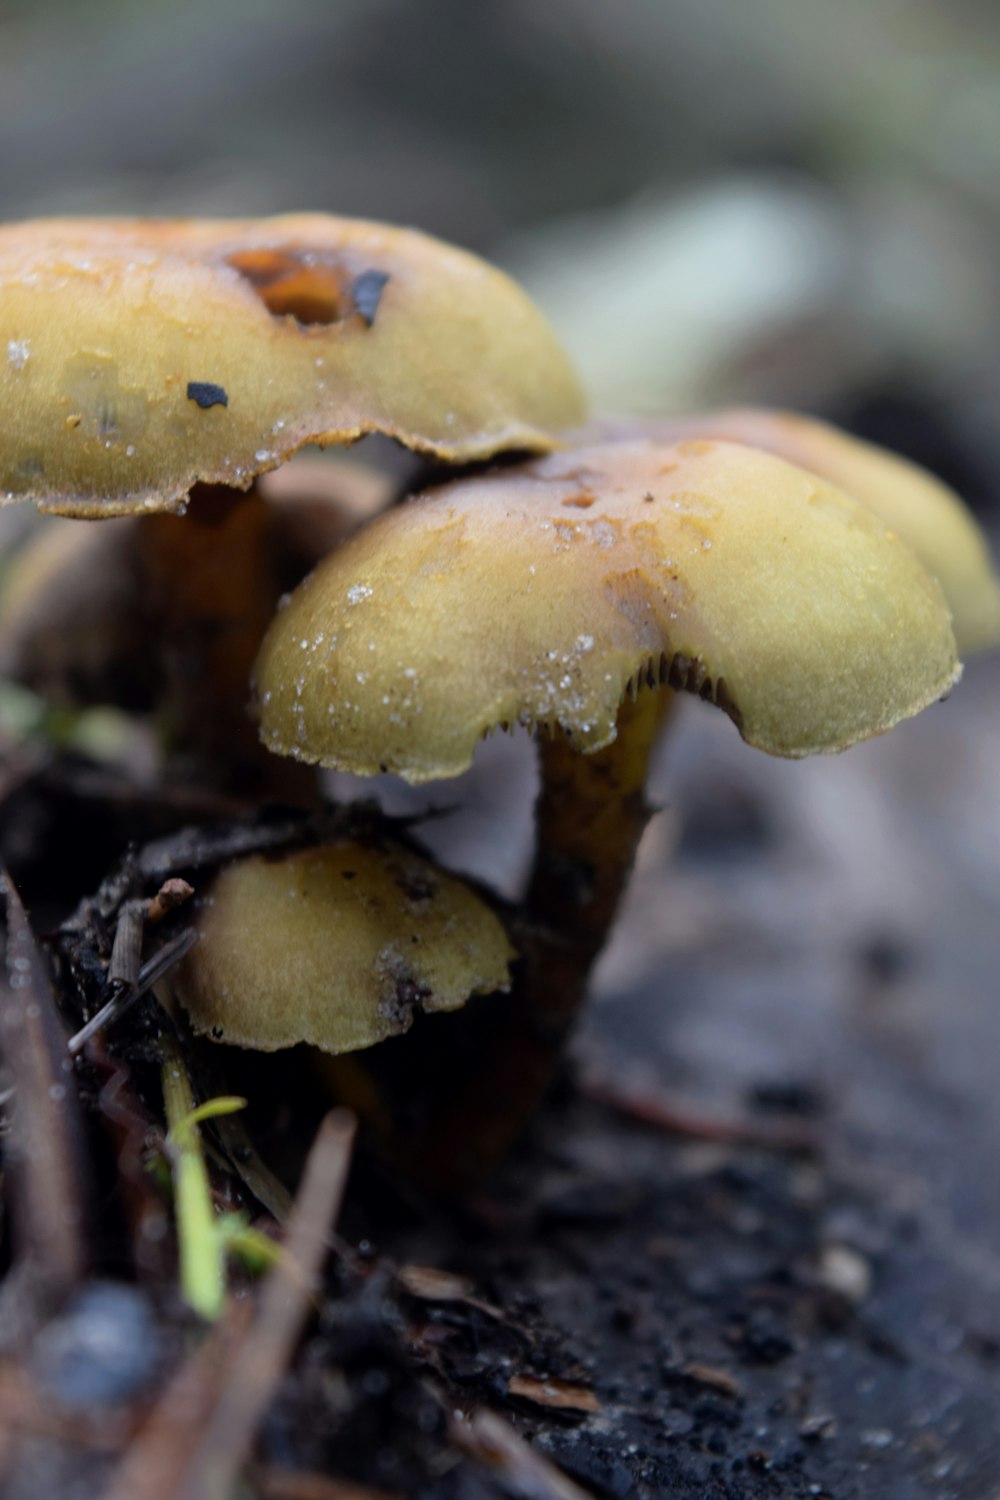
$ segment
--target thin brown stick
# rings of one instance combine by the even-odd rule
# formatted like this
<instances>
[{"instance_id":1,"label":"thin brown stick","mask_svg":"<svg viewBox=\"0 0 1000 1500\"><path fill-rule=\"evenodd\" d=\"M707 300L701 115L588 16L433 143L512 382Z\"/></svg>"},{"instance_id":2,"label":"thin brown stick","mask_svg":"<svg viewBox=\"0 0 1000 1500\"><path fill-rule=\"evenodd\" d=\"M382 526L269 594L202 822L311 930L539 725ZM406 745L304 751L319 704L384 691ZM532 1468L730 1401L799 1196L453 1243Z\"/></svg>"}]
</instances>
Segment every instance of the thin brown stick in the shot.
<instances>
[{"instance_id":1,"label":"thin brown stick","mask_svg":"<svg viewBox=\"0 0 1000 1500\"><path fill-rule=\"evenodd\" d=\"M277 1383L288 1364L308 1314L310 1300L346 1186L356 1124L347 1112L337 1111L326 1117L312 1146L289 1223L284 1255L269 1274L259 1297L257 1313L219 1399L190 1460L185 1480L178 1490L176 1500L225 1500L231 1493Z\"/></svg>"},{"instance_id":2,"label":"thin brown stick","mask_svg":"<svg viewBox=\"0 0 1000 1500\"><path fill-rule=\"evenodd\" d=\"M483 1409L466 1416L453 1417L449 1426L451 1440L470 1456L499 1473L513 1493L527 1500L593 1500L591 1494L578 1485L523 1439L511 1425L492 1412Z\"/></svg>"},{"instance_id":3,"label":"thin brown stick","mask_svg":"<svg viewBox=\"0 0 1000 1500\"><path fill-rule=\"evenodd\" d=\"M89 1178L73 1072L46 965L12 880L0 869L0 890L5 898L7 979L0 992L0 1046L10 1080L16 1082L10 1139L6 1154L10 1177L11 1212L19 1261L30 1271L30 1284L47 1300L57 1299L82 1281L89 1262L87 1212Z\"/></svg>"},{"instance_id":4,"label":"thin brown stick","mask_svg":"<svg viewBox=\"0 0 1000 1500\"><path fill-rule=\"evenodd\" d=\"M207 1339L175 1375L139 1437L133 1443L102 1500L229 1500L273 1391L295 1350L344 1191L353 1147L355 1120L343 1110L325 1118L313 1143L291 1215L283 1255L269 1275L256 1301L232 1302Z\"/></svg>"},{"instance_id":5,"label":"thin brown stick","mask_svg":"<svg viewBox=\"0 0 1000 1500\"><path fill-rule=\"evenodd\" d=\"M182 1481L193 1449L228 1377L231 1365L243 1344L252 1315L251 1302L232 1303L209 1335L175 1372L146 1423L127 1450L101 1500L173 1500Z\"/></svg>"},{"instance_id":6,"label":"thin brown stick","mask_svg":"<svg viewBox=\"0 0 1000 1500\"><path fill-rule=\"evenodd\" d=\"M88 1062L103 1082L97 1097L97 1105L115 1149L118 1167L118 1191L130 1235L134 1265L139 1278L161 1279L168 1275L168 1257L172 1258L173 1251L166 1233L168 1218L163 1196L147 1167L151 1144L162 1140L162 1126L135 1091L128 1069L109 1055L101 1038L95 1038L88 1047Z\"/></svg>"},{"instance_id":7,"label":"thin brown stick","mask_svg":"<svg viewBox=\"0 0 1000 1500\"><path fill-rule=\"evenodd\" d=\"M585 1073L577 1082L577 1089L582 1096L636 1123L685 1138L717 1144L806 1153L818 1153L822 1146L822 1137L816 1129L806 1123L758 1121L747 1118L727 1118L716 1116L695 1106L634 1084L591 1073Z\"/></svg>"}]
</instances>

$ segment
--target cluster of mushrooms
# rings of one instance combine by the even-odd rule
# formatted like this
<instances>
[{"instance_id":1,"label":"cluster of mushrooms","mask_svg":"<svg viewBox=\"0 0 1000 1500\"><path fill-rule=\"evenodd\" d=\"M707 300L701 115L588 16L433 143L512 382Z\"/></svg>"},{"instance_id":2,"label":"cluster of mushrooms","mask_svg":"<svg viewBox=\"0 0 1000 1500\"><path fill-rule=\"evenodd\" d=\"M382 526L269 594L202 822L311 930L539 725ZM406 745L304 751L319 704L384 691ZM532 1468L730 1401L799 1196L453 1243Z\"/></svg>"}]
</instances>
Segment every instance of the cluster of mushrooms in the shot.
<instances>
[{"instance_id":1,"label":"cluster of mushrooms","mask_svg":"<svg viewBox=\"0 0 1000 1500\"><path fill-rule=\"evenodd\" d=\"M754 410L659 422L587 422L578 381L541 314L509 279L475 258L413 232L315 215L242 222L46 222L0 229L0 501L27 500L70 521L49 524L14 561L0 610L0 670L46 696L75 706L109 701L156 716L166 747L166 773L207 782L244 801L320 802L320 767L427 782L460 776L484 735L522 725L537 736L541 773L534 866L517 909L437 867L404 837L341 838L236 861L196 896L197 942L176 977L176 993L198 1033L265 1052L306 1043L330 1056L333 1085L363 1112L380 1147L426 1180L467 1181L498 1156L543 1091L613 920L648 813L643 788L649 753L681 689L724 708L748 744L786 758L839 750L886 730L947 694L960 675L959 656L1000 641L1000 591L978 526L949 489L912 465L807 418ZM393 439L431 467L433 486L400 502L386 474L304 460L273 474L305 446L347 445L373 433ZM410 1027L418 1011L461 1011L445 1019Z\"/></svg>"}]
</instances>

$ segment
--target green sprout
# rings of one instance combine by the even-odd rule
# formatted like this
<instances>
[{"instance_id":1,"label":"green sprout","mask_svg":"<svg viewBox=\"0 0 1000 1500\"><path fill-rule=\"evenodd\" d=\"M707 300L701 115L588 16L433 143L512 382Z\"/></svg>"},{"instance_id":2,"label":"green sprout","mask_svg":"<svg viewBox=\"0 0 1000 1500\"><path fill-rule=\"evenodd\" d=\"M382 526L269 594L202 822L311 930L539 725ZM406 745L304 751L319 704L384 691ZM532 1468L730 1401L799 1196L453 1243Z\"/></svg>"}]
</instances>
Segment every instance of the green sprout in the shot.
<instances>
[{"instance_id":1,"label":"green sprout","mask_svg":"<svg viewBox=\"0 0 1000 1500\"><path fill-rule=\"evenodd\" d=\"M238 1255L250 1272L264 1271L280 1257L281 1249L267 1235L251 1227L243 1213L217 1212L213 1200L202 1145L200 1125L206 1121L236 1113L246 1107L247 1100L237 1096L219 1096L196 1105L181 1054L173 1041L163 1036L162 1087L167 1120L166 1153L172 1177L179 1249L181 1293L188 1305L207 1321L217 1320L223 1309L226 1289L225 1262L228 1255Z\"/></svg>"}]
</instances>

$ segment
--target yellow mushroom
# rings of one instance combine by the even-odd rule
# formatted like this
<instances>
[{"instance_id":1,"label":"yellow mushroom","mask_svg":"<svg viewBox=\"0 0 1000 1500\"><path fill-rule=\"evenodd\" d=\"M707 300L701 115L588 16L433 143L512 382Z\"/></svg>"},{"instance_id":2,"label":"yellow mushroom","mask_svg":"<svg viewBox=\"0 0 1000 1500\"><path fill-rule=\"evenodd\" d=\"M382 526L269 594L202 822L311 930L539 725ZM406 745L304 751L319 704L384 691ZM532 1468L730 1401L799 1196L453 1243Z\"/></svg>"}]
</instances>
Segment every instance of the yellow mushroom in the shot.
<instances>
[{"instance_id":1,"label":"yellow mushroom","mask_svg":"<svg viewBox=\"0 0 1000 1500\"><path fill-rule=\"evenodd\" d=\"M695 439L673 447L648 441L587 447L445 486L377 519L318 568L267 632L256 670L263 740L274 752L366 775L386 769L414 782L456 775L467 767L478 739L501 724L561 729L581 751L595 752L615 740L619 706L639 683L669 682L717 702L731 714L749 744L791 758L842 748L888 728L946 693L958 676L954 641L941 589L903 543L866 507L814 476L757 449Z\"/></svg>"},{"instance_id":2,"label":"yellow mushroom","mask_svg":"<svg viewBox=\"0 0 1000 1500\"><path fill-rule=\"evenodd\" d=\"M460 1138L470 1173L497 1156L541 1093L583 994L587 973L609 930L648 812L642 793L648 758L673 687L693 692L727 710L749 743L784 757L839 750L890 727L947 693L959 675L950 615L940 587L905 544L867 507L802 469L756 449L698 439L671 446L646 440L585 447L446 485L378 518L337 551L295 592L266 635L255 670L262 739L274 752L363 774L387 770L415 782L463 772L483 734L518 723L540 732L541 771L536 858L525 903L534 937L525 954L525 980L482 1048L482 1066L438 1087L438 1115L422 1142L402 1146L424 1175Z\"/></svg>"},{"instance_id":3,"label":"yellow mushroom","mask_svg":"<svg viewBox=\"0 0 1000 1500\"><path fill-rule=\"evenodd\" d=\"M275 857L255 856L232 863L213 882L198 921L199 940L180 968L175 989L196 1031L242 1047L271 1051L305 1043L331 1054L353 1052L409 1030L417 1011L452 1011L476 995L508 989L514 951L498 918L468 886L401 846L387 843L375 848L346 839Z\"/></svg>"},{"instance_id":4,"label":"yellow mushroom","mask_svg":"<svg viewBox=\"0 0 1000 1500\"><path fill-rule=\"evenodd\" d=\"M961 655L1000 645L1000 586L983 532L968 509L947 485L923 468L887 450L854 437L828 423L793 412L753 408L734 408L680 419L642 419L598 424L607 435L617 434L627 441L642 436L673 442L689 437L723 439L763 449L823 477L874 510L910 547L941 584L952 614L957 647Z\"/></svg>"},{"instance_id":5,"label":"yellow mushroom","mask_svg":"<svg viewBox=\"0 0 1000 1500\"><path fill-rule=\"evenodd\" d=\"M582 419L582 399L574 374L540 312L508 278L476 258L413 231L319 215L299 215L267 220L202 221L45 221L0 227L0 398L5 420L0 445L0 500L32 499L42 508L70 515L117 514L138 509L177 509L197 482L247 488L255 475L281 464L306 443L341 444L377 431L446 462L466 462L509 449L548 450L555 431Z\"/></svg>"},{"instance_id":6,"label":"yellow mushroom","mask_svg":"<svg viewBox=\"0 0 1000 1500\"><path fill-rule=\"evenodd\" d=\"M123 638L134 661L148 648L154 676L166 660L163 712L175 769L250 796L309 797L313 778L278 784L243 714L250 666L281 592L299 577L281 579L279 523L256 482L307 444L343 444L377 432L443 462L470 462L510 449L549 450L559 429L582 419L582 400L575 377L541 314L509 279L478 259L412 231L315 214L266 220L200 221L46 221L0 228L0 503L32 499L40 509L79 519L143 514L145 528L129 541L141 587L132 578L124 591L138 598L139 611L111 620L112 589L97 604L102 639ZM298 508L300 544L322 532L322 514ZM66 597L95 596L94 582L77 570ZM14 628L30 650L22 598ZM65 637L66 611L56 600L56 634ZM68 623L75 637L88 627L81 615ZM163 512L182 512L192 497L185 525ZM85 573L99 551L95 545L80 562ZM96 639L85 674L92 681Z\"/></svg>"}]
</instances>

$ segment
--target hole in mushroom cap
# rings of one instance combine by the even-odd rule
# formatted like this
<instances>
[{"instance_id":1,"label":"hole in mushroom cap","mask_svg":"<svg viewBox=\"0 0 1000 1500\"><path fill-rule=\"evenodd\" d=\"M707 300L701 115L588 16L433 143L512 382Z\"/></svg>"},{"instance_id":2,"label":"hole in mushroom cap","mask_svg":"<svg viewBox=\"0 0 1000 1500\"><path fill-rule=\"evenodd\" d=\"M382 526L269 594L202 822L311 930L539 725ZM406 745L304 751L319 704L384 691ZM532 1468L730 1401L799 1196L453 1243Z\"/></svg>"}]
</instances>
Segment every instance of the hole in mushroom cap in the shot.
<instances>
[{"instance_id":1,"label":"hole in mushroom cap","mask_svg":"<svg viewBox=\"0 0 1000 1500\"><path fill-rule=\"evenodd\" d=\"M302 325L328 325L350 315L356 308L350 292L351 276L345 269L328 258L287 249L272 249L239 250L227 257L228 263L247 280L274 317L292 316Z\"/></svg>"}]
</instances>

